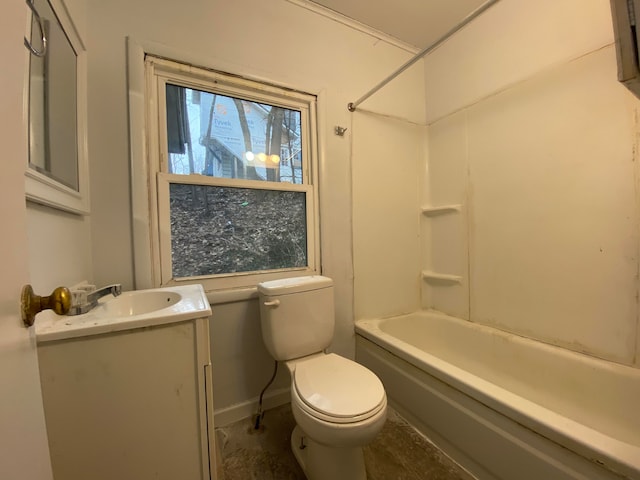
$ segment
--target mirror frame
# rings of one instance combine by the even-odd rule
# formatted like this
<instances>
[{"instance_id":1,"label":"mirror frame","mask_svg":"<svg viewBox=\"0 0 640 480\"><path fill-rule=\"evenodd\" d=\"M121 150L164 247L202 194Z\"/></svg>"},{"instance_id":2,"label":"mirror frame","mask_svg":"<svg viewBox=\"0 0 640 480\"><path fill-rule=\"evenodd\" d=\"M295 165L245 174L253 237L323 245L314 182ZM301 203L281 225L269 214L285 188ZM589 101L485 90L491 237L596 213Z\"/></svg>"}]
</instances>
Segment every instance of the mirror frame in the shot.
<instances>
[{"instance_id":1,"label":"mirror frame","mask_svg":"<svg viewBox=\"0 0 640 480\"><path fill-rule=\"evenodd\" d=\"M58 19L63 30L76 54L77 100L77 130L76 134L77 152L78 191L73 189L37 171L29 166L29 113L30 52L25 47L25 53L29 58L26 64L23 99L23 119L27 152L27 163L25 173L25 191L27 200L76 214L85 215L89 214L88 148L87 139L87 52L75 25L61 0L47 0ZM32 15L29 9L25 38L31 38L32 22Z\"/></svg>"}]
</instances>

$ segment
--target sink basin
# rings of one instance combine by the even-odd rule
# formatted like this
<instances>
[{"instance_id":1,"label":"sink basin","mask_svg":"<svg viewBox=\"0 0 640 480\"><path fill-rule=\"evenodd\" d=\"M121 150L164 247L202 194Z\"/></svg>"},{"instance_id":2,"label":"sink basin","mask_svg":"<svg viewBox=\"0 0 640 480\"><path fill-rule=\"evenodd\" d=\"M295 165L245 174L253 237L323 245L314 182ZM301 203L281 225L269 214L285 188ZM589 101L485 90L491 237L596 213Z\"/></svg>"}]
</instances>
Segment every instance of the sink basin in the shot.
<instances>
[{"instance_id":1,"label":"sink basin","mask_svg":"<svg viewBox=\"0 0 640 480\"><path fill-rule=\"evenodd\" d=\"M44 312L38 316L36 323L36 339L38 343L55 340L100 334L188 320L211 316L211 308L201 285L197 284L162 288L124 292L117 297L109 295L102 298L97 306L85 314L72 316L59 316L51 311Z\"/></svg>"},{"instance_id":2,"label":"sink basin","mask_svg":"<svg viewBox=\"0 0 640 480\"><path fill-rule=\"evenodd\" d=\"M182 297L179 292L171 291L144 290L140 291L125 292L117 297L103 297L93 313L113 317L123 317L141 315L171 307L181 301Z\"/></svg>"}]
</instances>

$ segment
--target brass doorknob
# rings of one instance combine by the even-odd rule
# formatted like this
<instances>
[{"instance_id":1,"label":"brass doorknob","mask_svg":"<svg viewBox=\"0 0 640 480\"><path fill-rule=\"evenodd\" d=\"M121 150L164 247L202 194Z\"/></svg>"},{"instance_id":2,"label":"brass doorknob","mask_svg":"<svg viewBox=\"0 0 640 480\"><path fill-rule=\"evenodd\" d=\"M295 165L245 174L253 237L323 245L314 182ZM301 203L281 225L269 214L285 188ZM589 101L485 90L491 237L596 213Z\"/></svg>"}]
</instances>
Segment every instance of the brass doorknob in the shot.
<instances>
[{"instance_id":1,"label":"brass doorknob","mask_svg":"<svg viewBox=\"0 0 640 480\"><path fill-rule=\"evenodd\" d=\"M32 286L28 284L23 287L21 297L21 313L22 319L26 327L32 326L35 320L35 315L40 312L47 309L52 309L56 314L61 315L68 313L71 305L71 294L68 288L64 287L58 287L52 292L50 296L42 297L44 296L35 295Z\"/></svg>"}]
</instances>

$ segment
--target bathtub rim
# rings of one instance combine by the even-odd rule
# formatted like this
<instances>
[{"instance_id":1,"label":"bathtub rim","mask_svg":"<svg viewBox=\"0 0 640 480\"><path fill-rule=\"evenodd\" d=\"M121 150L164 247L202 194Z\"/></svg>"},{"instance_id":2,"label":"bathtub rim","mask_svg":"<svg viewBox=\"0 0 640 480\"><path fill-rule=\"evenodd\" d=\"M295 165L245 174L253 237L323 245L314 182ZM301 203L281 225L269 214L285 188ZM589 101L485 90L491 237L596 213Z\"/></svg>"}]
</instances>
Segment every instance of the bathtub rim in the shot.
<instances>
[{"instance_id":1,"label":"bathtub rim","mask_svg":"<svg viewBox=\"0 0 640 480\"><path fill-rule=\"evenodd\" d=\"M379 326L381 322L411 316L433 316L460 321L464 320L435 311L422 310L416 312L394 316L374 319L360 319L355 322L355 333L365 338L443 382L469 396L491 409L510 418L523 426L595 463L599 464L617 474L628 475L634 478L640 474L640 447L617 439L546 408L479 377L433 355L423 351L381 330ZM592 439L591 443L584 442L587 438Z\"/></svg>"}]
</instances>

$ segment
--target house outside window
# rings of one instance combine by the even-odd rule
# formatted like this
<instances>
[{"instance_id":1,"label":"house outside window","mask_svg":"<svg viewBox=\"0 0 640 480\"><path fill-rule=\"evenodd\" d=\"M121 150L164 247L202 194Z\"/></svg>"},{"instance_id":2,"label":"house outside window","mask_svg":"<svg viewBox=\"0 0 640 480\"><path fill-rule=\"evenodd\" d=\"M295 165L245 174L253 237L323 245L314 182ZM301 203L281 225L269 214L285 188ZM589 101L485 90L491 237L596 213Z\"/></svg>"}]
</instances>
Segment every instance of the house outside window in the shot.
<instances>
[{"instance_id":1,"label":"house outside window","mask_svg":"<svg viewBox=\"0 0 640 480\"><path fill-rule=\"evenodd\" d=\"M161 266L154 273L154 283L159 286L192 282L202 283L207 291L255 286L260 281L319 272L319 258L316 141L316 100L314 96L158 58L147 56L145 60L147 143L147 170L149 179L150 235L153 264Z\"/></svg>"}]
</instances>

